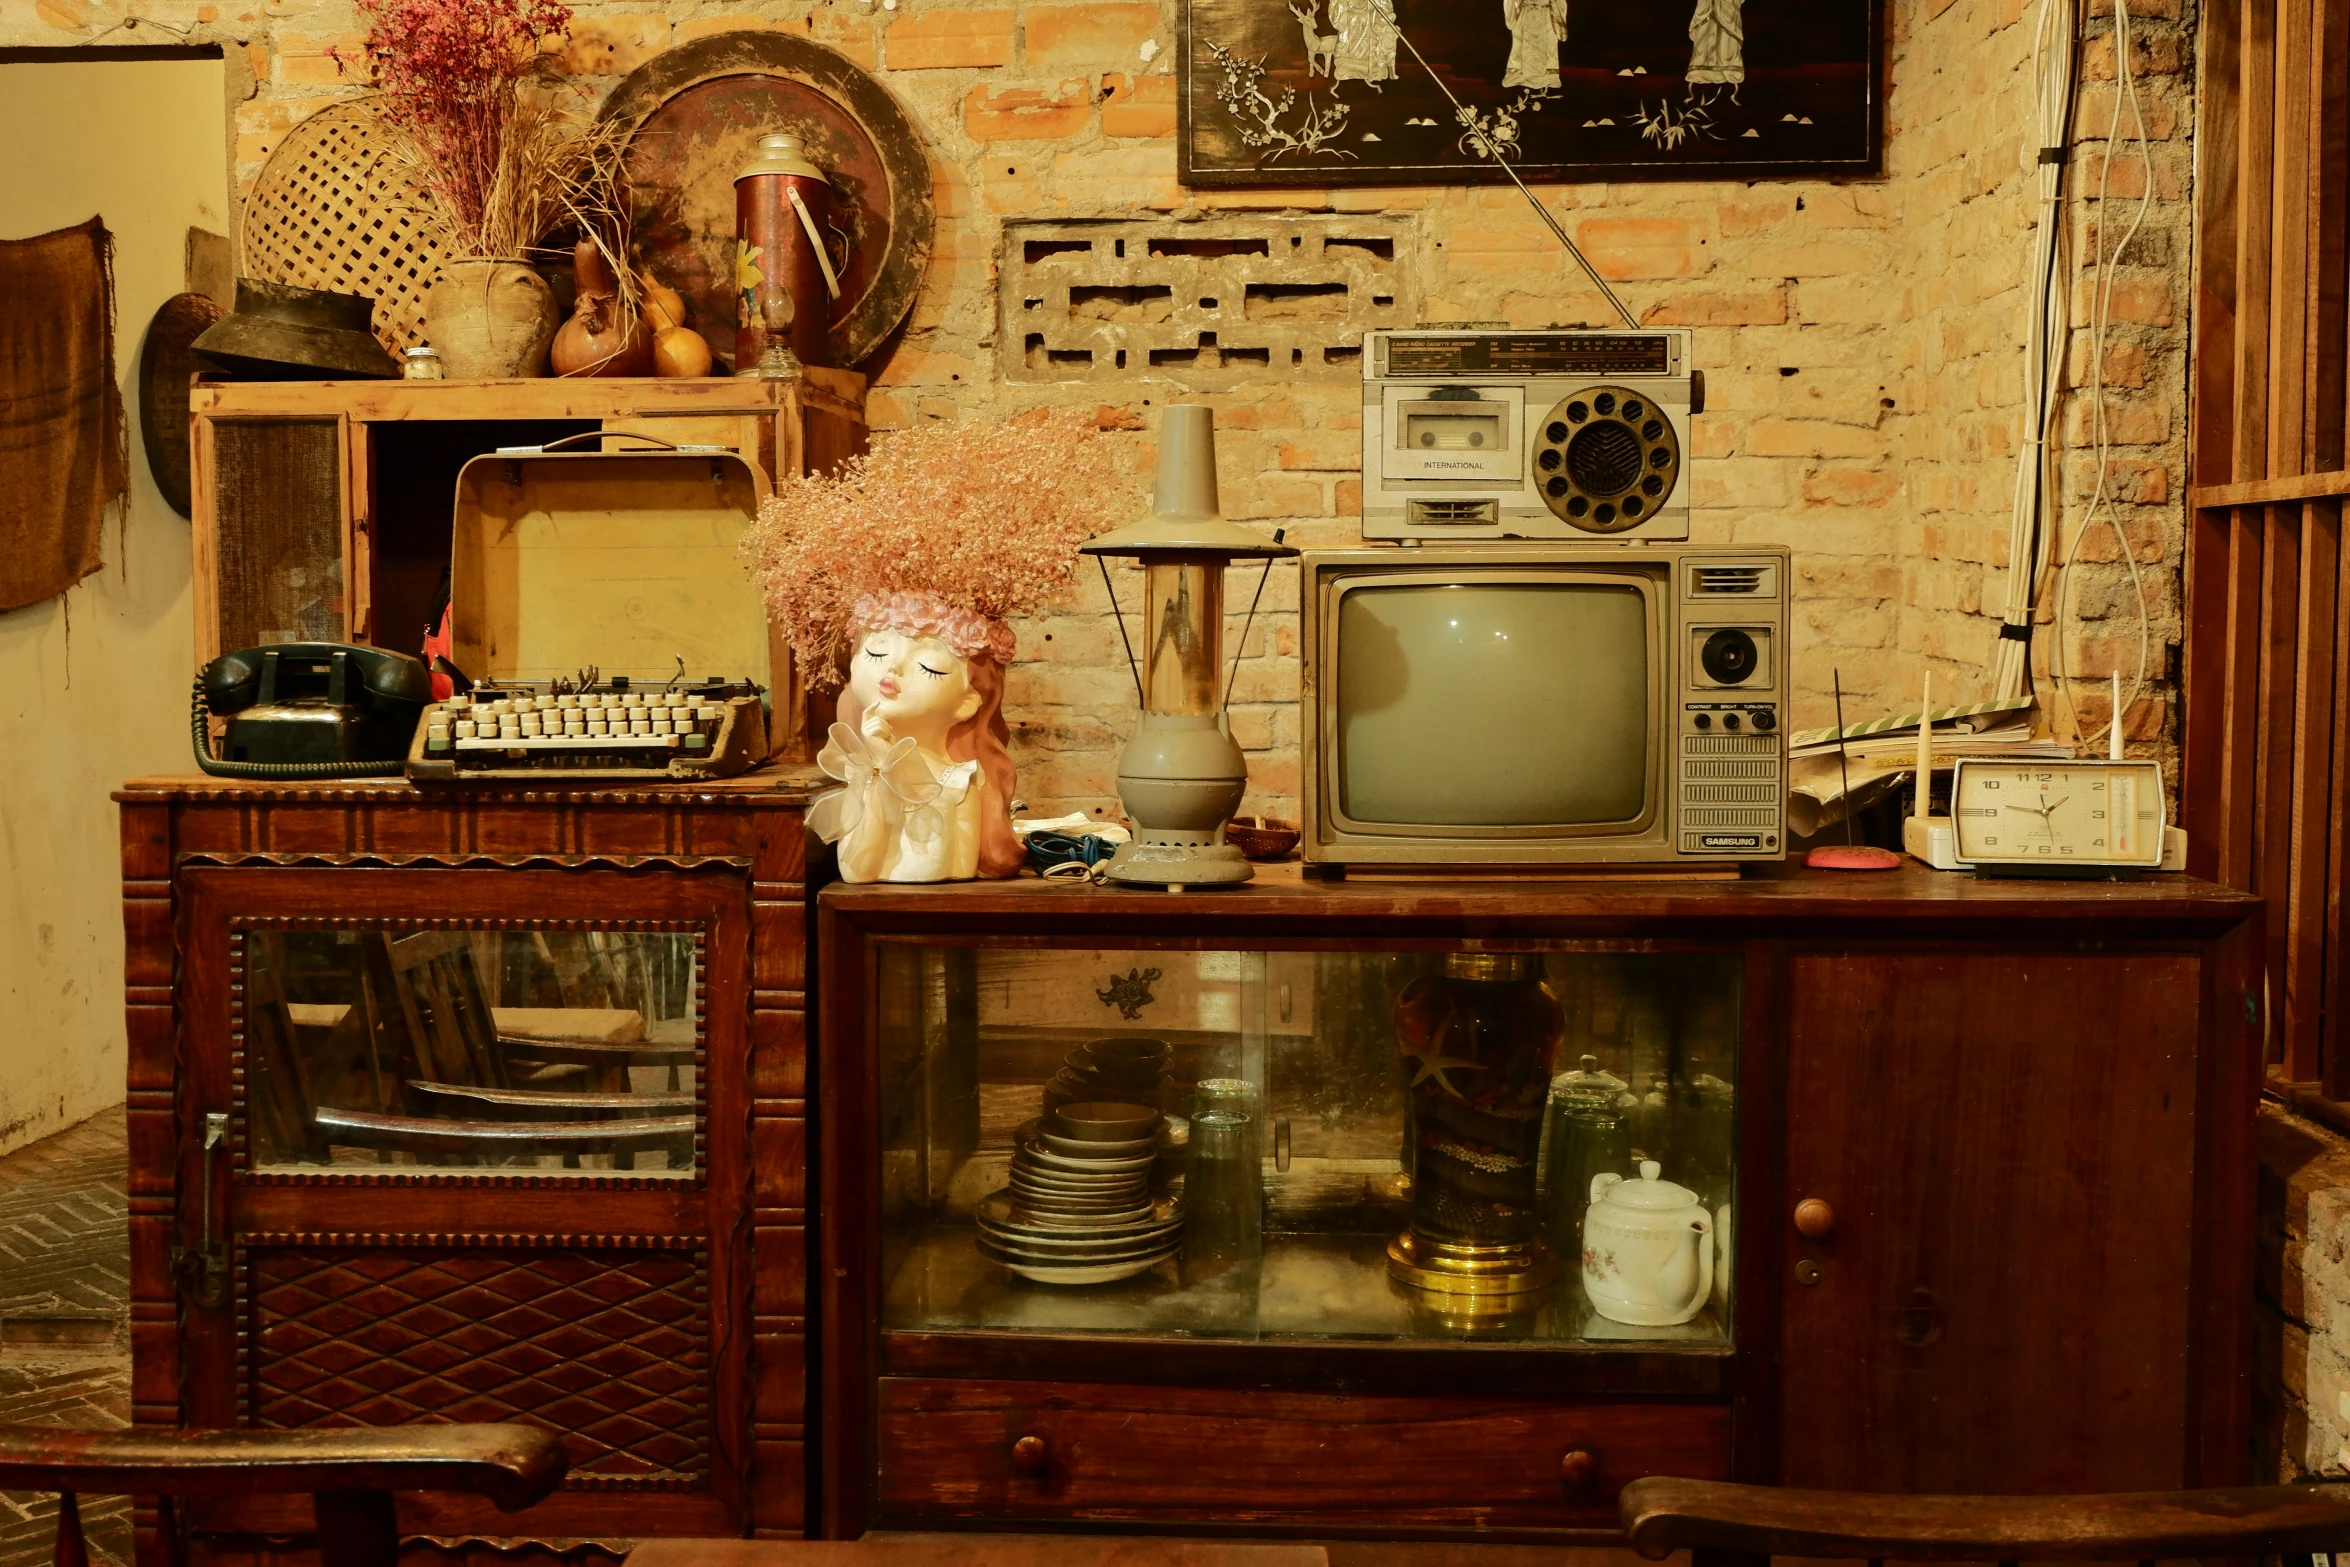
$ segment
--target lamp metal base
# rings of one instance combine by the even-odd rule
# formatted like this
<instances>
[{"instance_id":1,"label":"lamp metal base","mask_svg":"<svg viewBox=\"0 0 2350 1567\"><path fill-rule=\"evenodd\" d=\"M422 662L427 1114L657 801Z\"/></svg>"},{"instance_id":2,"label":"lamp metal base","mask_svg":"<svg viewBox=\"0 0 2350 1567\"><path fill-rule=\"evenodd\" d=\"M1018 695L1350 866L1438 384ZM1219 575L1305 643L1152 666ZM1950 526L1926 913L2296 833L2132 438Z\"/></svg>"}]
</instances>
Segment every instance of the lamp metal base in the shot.
<instances>
[{"instance_id":1,"label":"lamp metal base","mask_svg":"<svg viewBox=\"0 0 2350 1567\"><path fill-rule=\"evenodd\" d=\"M1386 1248L1390 1277L1416 1291L1442 1297L1441 1306L1448 1315L1508 1314L1528 1310L1555 1282L1559 1264L1540 1240L1503 1244L1447 1243L1406 1231Z\"/></svg>"}]
</instances>

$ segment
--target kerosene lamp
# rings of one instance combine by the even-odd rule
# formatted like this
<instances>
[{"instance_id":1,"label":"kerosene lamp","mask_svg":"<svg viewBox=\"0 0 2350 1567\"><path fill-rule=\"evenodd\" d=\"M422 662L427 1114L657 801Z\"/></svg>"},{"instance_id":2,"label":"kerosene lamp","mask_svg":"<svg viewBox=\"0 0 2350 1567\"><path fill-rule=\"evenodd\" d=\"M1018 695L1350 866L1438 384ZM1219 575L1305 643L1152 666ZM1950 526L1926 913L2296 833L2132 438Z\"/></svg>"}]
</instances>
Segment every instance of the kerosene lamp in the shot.
<instances>
[{"instance_id":1,"label":"kerosene lamp","mask_svg":"<svg viewBox=\"0 0 2350 1567\"><path fill-rule=\"evenodd\" d=\"M1252 870L1237 848L1224 842L1223 829L1241 801L1248 781L1245 758L1229 731L1225 710L1231 685L1220 686L1224 570L1238 557L1272 558L1297 555L1297 549L1226 521L1220 514L1211 407L1173 405L1164 410L1152 510L1140 520L1082 544L1083 554L1139 558L1144 580L1139 660L1112 589L1112 604L1135 676L1142 712L1138 730L1120 755L1119 792L1136 832L1105 867L1108 881L1155 887L1236 884L1251 880Z\"/></svg>"}]
</instances>

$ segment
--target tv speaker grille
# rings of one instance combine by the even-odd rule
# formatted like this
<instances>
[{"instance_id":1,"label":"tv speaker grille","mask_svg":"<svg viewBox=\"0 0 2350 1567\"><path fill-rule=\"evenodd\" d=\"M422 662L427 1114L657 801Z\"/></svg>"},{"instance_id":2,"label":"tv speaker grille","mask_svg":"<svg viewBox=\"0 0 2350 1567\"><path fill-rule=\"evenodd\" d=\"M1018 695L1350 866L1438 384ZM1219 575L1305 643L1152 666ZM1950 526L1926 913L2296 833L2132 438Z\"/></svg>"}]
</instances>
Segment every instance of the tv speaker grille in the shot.
<instances>
[{"instance_id":1,"label":"tv speaker grille","mask_svg":"<svg viewBox=\"0 0 2350 1567\"><path fill-rule=\"evenodd\" d=\"M1764 568L1760 566L1701 566L1693 568L1693 592L1703 595L1739 594L1751 595L1760 591L1764 578Z\"/></svg>"},{"instance_id":2,"label":"tv speaker grille","mask_svg":"<svg viewBox=\"0 0 2350 1567\"><path fill-rule=\"evenodd\" d=\"M1684 735L1683 740L1684 756L1713 756L1736 755L1777 757L1778 741L1772 736L1708 735Z\"/></svg>"},{"instance_id":3,"label":"tv speaker grille","mask_svg":"<svg viewBox=\"0 0 2350 1567\"><path fill-rule=\"evenodd\" d=\"M1775 781L1746 784L1712 784L1684 783L1682 795L1686 804L1775 803L1778 791Z\"/></svg>"},{"instance_id":4,"label":"tv speaker grille","mask_svg":"<svg viewBox=\"0 0 2350 1567\"><path fill-rule=\"evenodd\" d=\"M1775 760L1764 759L1747 761L1684 761L1683 774L1685 779L1777 779L1779 769Z\"/></svg>"},{"instance_id":5,"label":"tv speaker grille","mask_svg":"<svg viewBox=\"0 0 2350 1567\"><path fill-rule=\"evenodd\" d=\"M1778 824L1778 812L1773 809L1696 808L1683 810L1681 826L1693 829L1716 828L1775 828Z\"/></svg>"}]
</instances>

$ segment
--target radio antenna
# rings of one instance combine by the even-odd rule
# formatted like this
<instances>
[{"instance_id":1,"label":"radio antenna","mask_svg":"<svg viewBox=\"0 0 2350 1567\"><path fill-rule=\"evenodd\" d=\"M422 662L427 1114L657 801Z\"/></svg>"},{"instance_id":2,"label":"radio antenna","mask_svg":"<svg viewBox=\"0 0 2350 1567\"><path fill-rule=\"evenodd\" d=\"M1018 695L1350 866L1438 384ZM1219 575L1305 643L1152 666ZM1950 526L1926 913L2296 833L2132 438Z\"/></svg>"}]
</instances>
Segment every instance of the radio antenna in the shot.
<instances>
[{"instance_id":1,"label":"radio antenna","mask_svg":"<svg viewBox=\"0 0 2350 1567\"><path fill-rule=\"evenodd\" d=\"M1638 328L1641 323L1597 271L1542 203L1527 186L1493 140L1478 129L1473 113L1465 107L1399 26L1397 37L1426 71L1453 107L1459 122L1469 127L1472 135L1509 177L1536 212L1594 285L1629 327Z\"/></svg>"},{"instance_id":2,"label":"radio antenna","mask_svg":"<svg viewBox=\"0 0 2350 1567\"><path fill-rule=\"evenodd\" d=\"M1853 810L1844 729L1844 717L1841 702L1840 669L1832 670L1835 714L1837 729L1837 749L1844 816L1846 847L1852 847L1854 842Z\"/></svg>"}]
</instances>

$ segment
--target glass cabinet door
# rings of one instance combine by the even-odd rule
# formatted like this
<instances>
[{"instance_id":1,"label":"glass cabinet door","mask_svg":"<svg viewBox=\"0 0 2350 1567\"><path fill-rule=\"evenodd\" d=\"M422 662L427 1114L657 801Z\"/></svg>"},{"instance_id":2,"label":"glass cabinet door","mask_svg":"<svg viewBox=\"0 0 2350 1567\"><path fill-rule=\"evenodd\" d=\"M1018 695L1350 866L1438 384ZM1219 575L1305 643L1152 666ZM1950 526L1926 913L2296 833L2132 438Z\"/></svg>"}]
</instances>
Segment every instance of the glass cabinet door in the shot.
<instances>
[{"instance_id":1,"label":"glass cabinet door","mask_svg":"<svg viewBox=\"0 0 2350 1567\"><path fill-rule=\"evenodd\" d=\"M1738 959L1720 953L1062 950L881 943L877 1000L884 1327L1341 1340L1469 1337L1582 1346L1727 1346L1740 1006Z\"/></svg>"},{"instance_id":2,"label":"glass cabinet door","mask_svg":"<svg viewBox=\"0 0 2350 1567\"><path fill-rule=\"evenodd\" d=\"M416 930L354 920L241 932L246 1111L254 1171L271 1173L319 1167L490 1168L511 1174L693 1176L698 1123L695 945L680 931L523 927Z\"/></svg>"}]
</instances>

